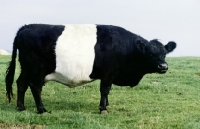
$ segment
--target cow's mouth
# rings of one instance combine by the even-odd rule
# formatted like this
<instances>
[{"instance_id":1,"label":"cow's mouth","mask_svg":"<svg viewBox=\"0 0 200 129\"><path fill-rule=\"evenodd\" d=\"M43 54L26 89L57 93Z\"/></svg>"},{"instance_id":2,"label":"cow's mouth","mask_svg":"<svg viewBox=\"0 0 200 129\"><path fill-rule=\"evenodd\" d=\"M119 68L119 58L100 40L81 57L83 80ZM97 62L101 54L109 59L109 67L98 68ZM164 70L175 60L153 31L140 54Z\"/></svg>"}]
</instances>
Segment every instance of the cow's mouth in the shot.
<instances>
[{"instance_id":1,"label":"cow's mouth","mask_svg":"<svg viewBox=\"0 0 200 129\"><path fill-rule=\"evenodd\" d=\"M167 72L167 69L162 69L158 71L159 74L163 74Z\"/></svg>"}]
</instances>

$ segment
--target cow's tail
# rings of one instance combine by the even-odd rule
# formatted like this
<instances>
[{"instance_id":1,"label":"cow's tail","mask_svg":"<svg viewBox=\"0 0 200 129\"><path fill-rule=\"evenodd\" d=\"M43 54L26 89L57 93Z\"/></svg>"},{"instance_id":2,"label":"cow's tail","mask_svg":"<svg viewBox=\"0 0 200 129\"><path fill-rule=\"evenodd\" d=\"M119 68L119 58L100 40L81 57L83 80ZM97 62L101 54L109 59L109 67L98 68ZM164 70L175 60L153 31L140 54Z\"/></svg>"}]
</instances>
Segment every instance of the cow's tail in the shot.
<instances>
[{"instance_id":1,"label":"cow's tail","mask_svg":"<svg viewBox=\"0 0 200 129\"><path fill-rule=\"evenodd\" d=\"M8 67L6 71L6 75L5 79L6 85L6 89L7 93L6 94L10 104L11 98L12 96L13 98L12 86L14 78L16 63L17 50L18 46L17 39L18 36L16 34L15 40L14 38L13 49L11 59L11 60Z\"/></svg>"}]
</instances>

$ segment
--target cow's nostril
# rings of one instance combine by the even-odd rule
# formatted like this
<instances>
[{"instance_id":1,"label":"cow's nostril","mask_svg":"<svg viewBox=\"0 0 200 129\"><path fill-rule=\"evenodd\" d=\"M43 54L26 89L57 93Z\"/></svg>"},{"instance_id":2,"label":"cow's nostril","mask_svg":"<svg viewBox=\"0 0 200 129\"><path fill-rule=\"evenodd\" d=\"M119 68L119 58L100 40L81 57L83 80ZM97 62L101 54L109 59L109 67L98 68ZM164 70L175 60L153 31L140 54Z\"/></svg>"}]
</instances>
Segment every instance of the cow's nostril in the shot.
<instances>
[{"instance_id":1,"label":"cow's nostril","mask_svg":"<svg viewBox=\"0 0 200 129\"><path fill-rule=\"evenodd\" d=\"M167 64L163 63L165 64L159 64L158 67L160 69L167 69L168 68Z\"/></svg>"},{"instance_id":2,"label":"cow's nostril","mask_svg":"<svg viewBox=\"0 0 200 129\"><path fill-rule=\"evenodd\" d=\"M162 67L161 63L160 65L159 63L158 68L161 69Z\"/></svg>"}]
</instances>

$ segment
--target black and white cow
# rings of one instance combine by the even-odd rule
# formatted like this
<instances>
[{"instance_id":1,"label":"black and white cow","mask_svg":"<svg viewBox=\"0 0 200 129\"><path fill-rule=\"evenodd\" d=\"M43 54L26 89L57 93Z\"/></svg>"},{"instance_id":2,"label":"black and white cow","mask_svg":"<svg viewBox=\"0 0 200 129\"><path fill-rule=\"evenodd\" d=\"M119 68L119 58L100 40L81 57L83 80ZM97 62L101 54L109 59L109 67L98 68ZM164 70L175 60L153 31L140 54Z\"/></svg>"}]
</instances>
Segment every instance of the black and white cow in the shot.
<instances>
[{"instance_id":1,"label":"black and white cow","mask_svg":"<svg viewBox=\"0 0 200 129\"><path fill-rule=\"evenodd\" d=\"M15 61L17 50L18 48L19 56L19 60L21 67L21 72L17 81L17 109L20 111L25 110L24 103L24 95L29 85L36 104L38 113L47 112L42 103L41 96L42 87L46 81L56 81L72 88L95 80L100 78L100 91L101 95L100 102L100 113L107 113L106 105L108 107L108 95L112 84L120 86L136 86L145 74L150 73L164 73L168 70L168 66L165 60L165 56L176 48L176 42L170 42L165 46L157 40L148 41L143 38L120 27L108 25L95 25L91 24L85 25L56 25L34 24L29 24L21 27L18 31L14 40L13 46L12 59L6 73L6 84L7 96L10 102L12 95L12 84L14 79L15 67Z\"/></svg>"}]
</instances>

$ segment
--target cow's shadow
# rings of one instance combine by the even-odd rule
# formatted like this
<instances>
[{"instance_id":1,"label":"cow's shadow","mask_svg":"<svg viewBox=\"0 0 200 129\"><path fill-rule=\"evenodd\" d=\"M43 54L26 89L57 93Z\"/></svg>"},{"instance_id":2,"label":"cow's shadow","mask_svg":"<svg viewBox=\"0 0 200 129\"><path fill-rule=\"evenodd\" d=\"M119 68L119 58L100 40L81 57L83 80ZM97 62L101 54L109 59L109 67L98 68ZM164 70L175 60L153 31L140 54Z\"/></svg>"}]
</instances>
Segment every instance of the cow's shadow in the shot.
<instances>
[{"instance_id":1,"label":"cow's shadow","mask_svg":"<svg viewBox=\"0 0 200 129\"><path fill-rule=\"evenodd\" d=\"M72 112L70 111L77 112L81 112L93 114L97 114L99 113L98 104L96 103L91 102L87 102L73 101L75 102L69 101L56 101L58 100L52 101L48 100L44 100L43 102L46 109L52 113L55 112L62 112L60 111L68 112ZM9 105L8 102L2 103L0 105L1 112L2 111L14 111L19 112L16 108L16 101L12 101L11 105L10 103ZM27 105L25 101L25 103L26 111L31 112L37 112L36 110L36 106L33 100L30 100L33 102L29 102Z\"/></svg>"},{"instance_id":2,"label":"cow's shadow","mask_svg":"<svg viewBox=\"0 0 200 129\"><path fill-rule=\"evenodd\" d=\"M89 101L85 102L75 101L74 102L70 101L64 101L66 102L60 101L56 101L52 102L51 100L51 102L45 101L45 104L43 104L47 106L44 106L48 109L46 110L51 110L52 112L57 111L55 112L64 111L69 110L67 111L81 112L96 113L94 114L98 113L99 109L98 111L98 104L96 104L92 102L87 102Z\"/></svg>"}]
</instances>

